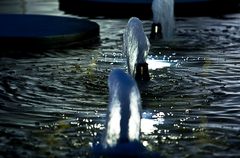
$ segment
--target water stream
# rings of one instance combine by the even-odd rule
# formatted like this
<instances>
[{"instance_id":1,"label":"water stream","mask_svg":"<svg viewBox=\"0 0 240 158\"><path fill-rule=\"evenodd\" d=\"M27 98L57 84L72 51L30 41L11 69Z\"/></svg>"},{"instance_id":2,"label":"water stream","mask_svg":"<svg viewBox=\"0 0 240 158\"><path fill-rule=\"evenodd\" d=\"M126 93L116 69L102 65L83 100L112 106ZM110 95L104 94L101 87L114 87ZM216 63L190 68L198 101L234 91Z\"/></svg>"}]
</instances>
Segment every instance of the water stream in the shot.
<instances>
[{"instance_id":1,"label":"water stream","mask_svg":"<svg viewBox=\"0 0 240 158\"><path fill-rule=\"evenodd\" d=\"M205 17L177 17L175 24L176 29L174 39L169 41L151 41L151 46L147 62L153 63L149 71L151 79L148 83L141 85L141 93L143 109L140 140L147 149L159 152L165 157L240 157L240 102L239 98L240 76L240 14L231 14L221 18ZM101 42L91 46L86 47L49 50L34 54L15 57L9 57L5 56L0 58L0 157L72 157L91 158L91 148L94 142L100 141L104 132L108 101L108 95L107 80L109 72L114 68L122 68L127 71L126 59L122 51L122 35L128 19L91 19L99 24L101 29ZM42 13L43 8L48 7L44 13L62 15L63 13L56 10L57 4L56 0L48 1L39 0L31 2L37 9L27 13ZM143 27L147 35L150 35L152 20L143 20ZM4 10L10 13L11 9L7 9L11 4L1 4L6 6ZM37 7L38 3L44 3L44 7Z\"/></svg>"}]
</instances>

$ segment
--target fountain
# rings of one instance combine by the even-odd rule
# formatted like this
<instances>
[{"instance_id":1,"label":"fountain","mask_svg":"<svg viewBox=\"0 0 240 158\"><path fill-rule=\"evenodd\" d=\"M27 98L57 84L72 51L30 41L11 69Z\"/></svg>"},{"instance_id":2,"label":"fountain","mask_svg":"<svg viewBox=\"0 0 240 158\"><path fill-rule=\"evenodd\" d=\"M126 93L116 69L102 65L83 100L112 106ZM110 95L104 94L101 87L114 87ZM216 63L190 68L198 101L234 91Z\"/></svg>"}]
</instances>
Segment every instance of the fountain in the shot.
<instances>
[{"instance_id":1,"label":"fountain","mask_svg":"<svg viewBox=\"0 0 240 158\"><path fill-rule=\"evenodd\" d=\"M139 140L140 132L141 109L141 103L140 94L137 86L133 79L122 71L117 69L112 71L110 75L108 80L109 94L109 109L106 136L104 142L105 146L113 146L119 143L127 143Z\"/></svg>"},{"instance_id":2,"label":"fountain","mask_svg":"<svg viewBox=\"0 0 240 158\"><path fill-rule=\"evenodd\" d=\"M130 18L124 32L123 37L123 51L127 58L128 72L137 80L148 80L150 79L148 69L148 64L146 63L146 59L149 51L150 45L149 41L143 30L142 22L137 18L135 17L131 17L133 18Z\"/></svg>"},{"instance_id":3,"label":"fountain","mask_svg":"<svg viewBox=\"0 0 240 158\"><path fill-rule=\"evenodd\" d=\"M142 108L141 105L141 99L139 91L136 83L134 79L130 75L126 74L123 70L115 69L110 74L108 79L109 95L109 101L107 118L105 134L101 143L94 146L93 151L96 158L103 156L118 158L118 157L131 158L129 157L140 158L159 157L158 153L149 152L142 144L139 140L140 139L141 117L141 112Z\"/></svg>"},{"instance_id":4,"label":"fountain","mask_svg":"<svg viewBox=\"0 0 240 158\"><path fill-rule=\"evenodd\" d=\"M167 40L171 38L173 36L175 20L174 19L174 0L153 0L152 5L153 18L153 22L150 37L152 39L163 39Z\"/></svg>"}]
</instances>

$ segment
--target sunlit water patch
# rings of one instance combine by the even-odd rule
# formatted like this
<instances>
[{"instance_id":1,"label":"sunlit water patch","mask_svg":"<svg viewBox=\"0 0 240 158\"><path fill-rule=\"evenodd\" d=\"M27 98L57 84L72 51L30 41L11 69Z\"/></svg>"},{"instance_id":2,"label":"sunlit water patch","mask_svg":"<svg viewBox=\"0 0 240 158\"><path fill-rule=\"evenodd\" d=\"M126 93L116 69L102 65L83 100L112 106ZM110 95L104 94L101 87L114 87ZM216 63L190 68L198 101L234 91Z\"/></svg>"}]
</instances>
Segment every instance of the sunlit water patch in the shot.
<instances>
[{"instance_id":1,"label":"sunlit water patch","mask_svg":"<svg viewBox=\"0 0 240 158\"><path fill-rule=\"evenodd\" d=\"M141 90L143 109L141 133L141 142L150 150L159 152L165 157L239 157L240 131L239 109L240 65L239 59L240 45L240 15L228 15L225 19L206 18L176 18L176 25L175 36L172 41L151 41L151 49L148 56L151 80L146 83L138 83ZM101 42L90 47L55 50L50 50L29 56L18 58L0 57L0 154L9 157L79 157L83 158L92 157L91 148L94 142L100 141L104 130L108 100L107 77L112 68L122 68L127 72L125 56L122 52L122 33L128 19L117 20L99 19L92 19L101 25ZM147 20L142 22L147 35L150 35L151 21Z\"/></svg>"}]
</instances>

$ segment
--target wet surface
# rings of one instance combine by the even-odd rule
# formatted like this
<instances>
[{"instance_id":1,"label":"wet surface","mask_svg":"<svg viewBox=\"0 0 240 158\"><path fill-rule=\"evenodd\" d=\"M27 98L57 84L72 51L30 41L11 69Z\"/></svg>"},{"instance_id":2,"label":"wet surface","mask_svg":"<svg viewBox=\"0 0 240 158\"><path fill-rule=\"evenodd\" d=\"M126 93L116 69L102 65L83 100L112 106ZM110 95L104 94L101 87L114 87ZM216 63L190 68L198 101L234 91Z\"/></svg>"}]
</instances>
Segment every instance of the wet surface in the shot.
<instances>
[{"instance_id":1,"label":"wet surface","mask_svg":"<svg viewBox=\"0 0 240 158\"><path fill-rule=\"evenodd\" d=\"M172 41L152 41L149 57L149 64L154 61L159 61L156 68L150 69L151 81L140 85L143 104L143 112L141 142L150 150L159 152L165 157L240 157L240 119L239 91L240 83L240 23L240 14L234 14L221 18L200 17L190 18L177 18L175 36ZM104 130L104 125L108 100L107 77L112 68L122 68L126 70L126 62L122 50L122 33L128 19L115 20L105 19L90 19L100 24L101 42L93 46L69 49L50 50L25 56L11 57L0 57L0 153L1 157L91 157L91 147L94 142L99 140ZM48 4L49 8L56 8L56 1L46 2L42 0L31 2L35 7L37 3ZM150 35L151 25L151 20L143 20L146 35ZM52 9L48 13L63 14ZM33 13L42 13L37 8Z\"/></svg>"}]
</instances>

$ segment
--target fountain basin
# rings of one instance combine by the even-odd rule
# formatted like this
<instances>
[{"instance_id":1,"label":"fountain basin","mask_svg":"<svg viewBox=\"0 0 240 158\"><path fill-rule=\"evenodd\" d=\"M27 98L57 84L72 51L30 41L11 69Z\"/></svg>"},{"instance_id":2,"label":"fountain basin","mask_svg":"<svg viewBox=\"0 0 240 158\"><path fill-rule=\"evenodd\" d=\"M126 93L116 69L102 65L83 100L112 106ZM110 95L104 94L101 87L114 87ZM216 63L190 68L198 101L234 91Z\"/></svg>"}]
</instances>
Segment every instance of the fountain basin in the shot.
<instances>
[{"instance_id":1,"label":"fountain basin","mask_svg":"<svg viewBox=\"0 0 240 158\"><path fill-rule=\"evenodd\" d=\"M32 15L10 14L0 14L0 21L2 21L0 28L0 37L1 49L31 49L29 50L36 49L43 49L56 48L73 45L90 44L94 40L98 39L99 35L99 26L97 23L90 21L86 19L82 19L70 17L51 16L43 15Z\"/></svg>"}]
</instances>

